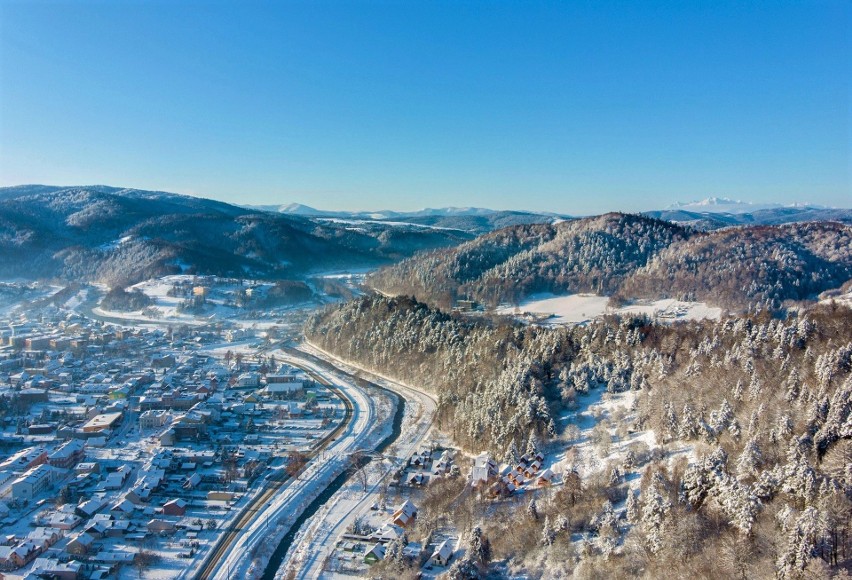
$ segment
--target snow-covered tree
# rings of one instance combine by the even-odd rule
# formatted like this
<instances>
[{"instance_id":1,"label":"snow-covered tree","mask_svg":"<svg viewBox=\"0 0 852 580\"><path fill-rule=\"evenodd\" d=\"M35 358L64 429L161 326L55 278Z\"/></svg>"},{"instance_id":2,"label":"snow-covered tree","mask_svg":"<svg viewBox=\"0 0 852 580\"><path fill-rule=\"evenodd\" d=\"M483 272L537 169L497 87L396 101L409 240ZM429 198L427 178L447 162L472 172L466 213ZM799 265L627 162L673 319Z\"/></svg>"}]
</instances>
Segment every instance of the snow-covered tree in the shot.
<instances>
[{"instance_id":1,"label":"snow-covered tree","mask_svg":"<svg viewBox=\"0 0 852 580\"><path fill-rule=\"evenodd\" d=\"M474 526L470 534L468 544L468 553L469 557L480 565L487 565L491 558L491 549L489 540L483 536L482 529L478 526Z\"/></svg>"},{"instance_id":2,"label":"snow-covered tree","mask_svg":"<svg viewBox=\"0 0 852 580\"><path fill-rule=\"evenodd\" d=\"M666 485L659 473L655 473L647 490L643 493L644 499L642 509L642 523L649 549L655 554L663 547L667 516L672 507L671 502L667 499Z\"/></svg>"},{"instance_id":3,"label":"snow-covered tree","mask_svg":"<svg viewBox=\"0 0 852 580\"><path fill-rule=\"evenodd\" d=\"M542 545L549 546L553 544L556 538L556 530L552 525L548 514L545 518L542 529L542 536L541 541Z\"/></svg>"},{"instance_id":4,"label":"snow-covered tree","mask_svg":"<svg viewBox=\"0 0 852 580\"><path fill-rule=\"evenodd\" d=\"M813 507L807 507L798 517L788 533L786 545L782 551L777 563L778 574L782 578L795 577L798 571L804 570L815 553L817 543L822 533L821 520L818 510Z\"/></svg>"},{"instance_id":5,"label":"snow-covered tree","mask_svg":"<svg viewBox=\"0 0 852 580\"><path fill-rule=\"evenodd\" d=\"M762 463L762 455L754 437L752 437L745 444L736 464L737 471L737 475L741 480L757 476L760 467Z\"/></svg>"},{"instance_id":6,"label":"snow-covered tree","mask_svg":"<svg viewBox=\"0 0 852 580\"><path fill-rule=\"evenodd\" d=\"M629 523L634 524L638 523L640 514L640 508L636 493L632 490L628 490L626 501L626 518Z\"/></svg>"},{"instance_id":7,"label":"snow-covered tree","mask_svg":"<svg viewBox=\"0 0 852 580\"><path fill-rule=\"evenodd\" d=\"M538 506L535 498L531 498L531 499L527 506L527 514L533 519L538 521L539 515Z\"/></svg>"}]
</instances>

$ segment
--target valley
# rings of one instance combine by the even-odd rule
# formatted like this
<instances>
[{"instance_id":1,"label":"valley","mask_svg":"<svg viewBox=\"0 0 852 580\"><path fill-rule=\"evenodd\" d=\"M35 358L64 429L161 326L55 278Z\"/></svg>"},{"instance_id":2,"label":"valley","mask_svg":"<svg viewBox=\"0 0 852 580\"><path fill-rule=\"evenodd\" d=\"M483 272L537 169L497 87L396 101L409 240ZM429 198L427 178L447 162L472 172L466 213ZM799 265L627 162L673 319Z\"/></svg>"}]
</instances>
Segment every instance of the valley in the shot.
<instances>
[{"instance_id":1,"label":"valley","mask_svg":"<svg viewBox=\"0 0 852 580\"><path fill-rule=\"evenodd\" d=\"M794 577L806 570L842 569L848 561L847 530L852 371L849 295L852 261L849 226L822 222L703 231L642 216L609 214L590 218L513 225L472 238L432 225L422 227L452 247L422 250L407 259L392 239L380 255L394 262L380 268L351 255L294 270L301 253L282 250L249 276L229 273L182 253L180 271L67 281L57 271L47 280L11 280L2 285L4 331L0 330L0 396L4 444L12 457L60 456L73 445L79 465L103 464L99 473L57 463L10 468L5 514L21 561L0 554L8 578L48 572L161 578L486 577L733 575ZM124 224L95 249L112 271L137 269L139 262L117 257L135 239ZM410 228L405 222L322 216L313 227ZM196 234L165 229L173 247L187 247ZM45 482L26 499L15 490L44 471ZM688 550L675 540L685 533L701 540ZM108 427L88 433L90 421L110 418ZM204 203L148 194L183 206ZM236 208L231 222L247 219Z\"/></svg>"},{"instance_id":2,"label":"valley","mask_svg":"<svg viewBox=\"0 0 852 580\"><path fill-rule=\"evenodd\" d=\"M776 2L470 1L0 0L0 527L0 580L852 580L852 1Z\"/></svg>"}]
</instances>

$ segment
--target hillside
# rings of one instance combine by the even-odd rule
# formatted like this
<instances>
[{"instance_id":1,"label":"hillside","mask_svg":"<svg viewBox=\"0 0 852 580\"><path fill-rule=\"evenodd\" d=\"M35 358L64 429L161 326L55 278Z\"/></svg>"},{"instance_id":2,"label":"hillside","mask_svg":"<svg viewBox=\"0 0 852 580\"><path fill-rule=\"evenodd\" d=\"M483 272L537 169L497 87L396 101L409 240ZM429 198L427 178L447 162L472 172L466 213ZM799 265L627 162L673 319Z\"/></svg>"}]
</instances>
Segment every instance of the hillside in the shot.
<instances>
[{"instance_id":1,"label":"hillside","mask_svg":"<svg viewBox=\"0 0 852 580\"><path fill-rule=\"evenodd\" d=\"M457 247L419 255L371 275L367 282L385 294L408 294L445 308L466 297L491 306L506 302L515 303L532 294L541 292L564 293L591 292L622 298L662 298L697 299L734 309L753 307L779 308L783 301L812 298L824 290L838 287L852 276L852 227L835 223L814 223L728 228L705 233L667 222L637 215L611 214L550 224L516 226L489 233Z\"/></svg>"},{"instance_id":2,"label":"hillside","mask_svg":"<svg viewBox=\"0 0 852 580\"><path fill-rule=\"evenodd\" d=\"M699 234L663 250L621 285L619 292L622 296L673 297L710 302L734 310L749 304L757 308L780 309L784 301L814 298L822 291L839 287L852 277L852 227L830 222L793 224L776 227L760 226L728 229L706 234Z\"/></svg>"},{"instance_id":3,"label":"hillside","mask_svg":"<svg viewBox=\"0 0 852 580\"><path fill-rule=\"evenodd\" d=\"M173 194L98 186L65 188L48 186L24 186L0 189L0 277L51 277L100 281L111 285L131 283L152 276L184 272L262 277L297 277L312 270L361 266L375 266L408 256L419 250L456 244L470 237L462 232L396 225L366 224L355 227L307 218L258 212L215 201Z\"/></svg>"},{"instance_id":4,"label":"hillside","mask_svg":"<svg viewBox=\"0 0 852 580\"><path fill-rule=\"evenodd\" d=\"M481 522L481 534L490 549L470 552L455 567L469 573L452 577L613 578L843 578L852 565L849 520L852 509L852 405L852 309L818 305L782 321L763 316L658 326L646 318L601 320L584 327L559 328L525 327L485 319L448 316L413 300L373 296L331 307L307 321L306 336L323 348L364 367L433 392L439 400L437 425L470 455L487 449L496 459L514 465L525 450L544 449L563 485L500 495L484 491L467 494L465 477L431 485L445 500L424 501L414 533L425 538L437 525L462 529L471 522Z\"/></svg>"}]
</instances>

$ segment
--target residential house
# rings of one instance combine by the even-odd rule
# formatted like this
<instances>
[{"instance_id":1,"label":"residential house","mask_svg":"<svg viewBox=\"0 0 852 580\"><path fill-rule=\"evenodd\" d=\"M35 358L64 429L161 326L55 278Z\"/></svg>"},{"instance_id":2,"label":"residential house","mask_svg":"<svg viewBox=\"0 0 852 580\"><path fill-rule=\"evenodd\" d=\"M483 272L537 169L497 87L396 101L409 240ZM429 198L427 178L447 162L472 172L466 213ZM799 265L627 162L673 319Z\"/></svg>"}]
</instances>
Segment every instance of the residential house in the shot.
<instances>
[{"instance_id":1,"label":"residential house","mask_svg":"<svg viewBox=\"0 0 852 580\"><path fill-rule=\"evenodd\" d=\"M396 509L392 515L391 520L393 524L403 527L408 526L413 521L417 514L417 508L408 500L406 500Z\"/></svg>"},{"instance_id":2,"label":"residential house","mask_svg":"<svg viewBox=\"0 0 852 580\"><path fill-rule=\"evenodd\" d=\"M436 549L431 556L430 561L435 564L441 566L446 566L451 559L454 551L451 540L448 539L443 541Z\"/></svg>"},{"instance_id":3,"label":"residential house","mask_svg":"<svg viewBox=\"0 0 852 580\"><path fill-rule=\"evenodd\" d=\"M111 514L126 515L132 514L135 511L136 507L132 502L125 498L124 498L110 508Z\"/></svg>"},{"instance_id":4,"label":"residential house","mask_svg":"<svg viewBox=\"0 0 852 580\"><path fill-rule=\"evenodd\" d=\"M95 539L94 537L84 532L81 532L71 537L71 538L65 548L65 551L73 555L85 555L92 549Z\"/></svg>"},{"instance_id":5,"label":"residential house","mask_svg":"<svg viewBox=\"0 0 852 580\"><path fill-rule=\"evenodd\" d=\"M149 532L154 533L170 533L175 531L176 527L174 522L166 520L158 519L152 519L147 523L146 527Z\"/></svg>"},{"instance_id":6,"label":"residential house","mask_svg":"<svg viewBox=\"0 0 852 580\"><path fill-rule=\"evenodd\" d=\"M91 518L107 504L103 499L95 497L88 500L79 505L75 509L76 513L82 517L87 518Z\"/></svg>"},{"instance_id":7,"label":"residential house","mask_svg":"<svg viewBox=\"0 0 852 580\"><path fill-rule=\"evenodd\" d=\"M536 481L536 485L540 487L548 486L552 483L554 475L551 469L547 468L539 474Z\"/></svg>"},{"instance_id":8,"label":"residential house","mask_svg":"<svg viewBox=\"0 0 852 580\"><path fill-rule=\"evenodd\" d=\"M24 566L36 558L40 551L38 547L32 541L25 541L15 546L0 546L0 569L5 570L15 570Z\"/></svg>"},{"instance_id":9,"label":"residential house","mask_svg":"<svg viewBox=\"0 0 852 580\"><path fill-rule=\"evenodd\" d=\"M76 580L81 576L83 567L81 563L73 560L68 562L60 562L58 559L41 557L35 559L30 573L40 578L45 577L52 578L56 580Z\"/></svg>"},{"instance_id":10,"label":"residential house","mask_svg":"<svg viewBox=\"0 0 852 580\"><path fill-rule=\"evenodd\" d=\"M487 453L483 453L474 458L474 463L471 474L471 485L474 487L487 484L491 479L497 475L497 464Z\"/></svg>"},{"instance_id":11,"label":"residential house","mask_svg":"<svg viewBox=\"0 0 852 580\"><path fill-rule=\"evenodd\" d=\"M384 559L386 549L385 546L379 543L375 543L366 553L363 559L364 563L371 565L379 561Z\"/></svg>"},{"instance_id":12,"label":"residential house","mask_svg":"<svg viewBox=\"0 0 852 580\"><path fill-rule=\"evenodd\" d=\"M47 519L46 523L51 527L66 531L72 530L80 524L83 520L76 514L61 510L51 514Z\"/></svg>"},{"instance_id":13,"label":"residential house","mask_svg":"<svg viewBox=\"0 0 852 580\"><path fill-rule=\"evenodd\" d=\"M187 501L181 498L176 499L173 499L167 502L163 506L163 514L170 516L185 516L187 505Z\"/></svg>"},{"instance_id":14,"label":"residential house","mask_svg":"<svg viewBox=\"0 0 852 580\"><path fill-rule=\"evenodd\" d=\"M30 541L38 547L41 552L49 548L59 540L62 536L62 531L57 528L38 527L34 530L30 531L27 536L27 540Z\"/></svg>"}]
</instances>

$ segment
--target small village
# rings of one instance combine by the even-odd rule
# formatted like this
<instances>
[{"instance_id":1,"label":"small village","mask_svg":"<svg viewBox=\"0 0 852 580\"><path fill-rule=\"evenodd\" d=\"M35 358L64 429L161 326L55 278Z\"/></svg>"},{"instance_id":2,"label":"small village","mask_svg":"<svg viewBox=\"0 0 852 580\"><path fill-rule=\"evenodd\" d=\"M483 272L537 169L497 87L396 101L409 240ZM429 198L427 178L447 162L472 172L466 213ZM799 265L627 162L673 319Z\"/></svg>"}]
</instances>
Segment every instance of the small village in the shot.
<instances>
[{"instance_id":1,"label":"small village","mask_svg":"<svg viewBox=\"0 0 852 580\"><path fill-rule=\"evenodd\" d=\"M446 571L463 548L459 542L459 530L448 528L439 529L429 535L425 541L411 541L409 537L418 516L418 503L423 496L423 489L431 483L442 478L465 478L465 488L462 493L470 494L485 505L527 492L533 492L562 483L550 468L543 467L545 459L543 454L537 451L522 455L515 464L499 464L486 452L468 459L457 449L428 446L420 449L410 456L403 467L394 473L394 477L382 499L360 515L349 531L339 539L329 563L329 570L339 574L355 576L368 575L370 567L390 557L402 559L408 564L420 568L423 577L435 577ZM389 505L390 497L396 502ZM464 475L461 465L465 465Z\"/></svg>"}]
</instances>

